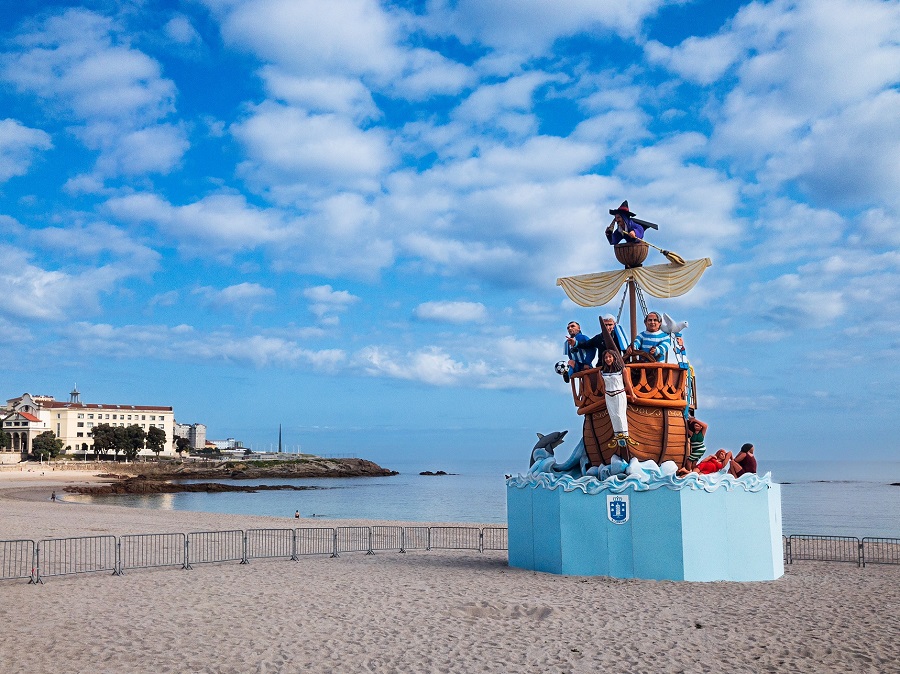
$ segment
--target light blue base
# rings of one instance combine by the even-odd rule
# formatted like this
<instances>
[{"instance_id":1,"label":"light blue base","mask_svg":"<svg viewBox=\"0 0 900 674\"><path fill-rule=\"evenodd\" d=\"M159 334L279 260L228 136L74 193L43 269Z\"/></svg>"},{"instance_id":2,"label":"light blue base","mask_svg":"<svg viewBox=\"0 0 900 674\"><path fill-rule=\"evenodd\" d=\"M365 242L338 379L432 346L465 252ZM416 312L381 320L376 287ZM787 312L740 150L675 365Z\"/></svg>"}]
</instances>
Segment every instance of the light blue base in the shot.
<instances>
[{"instance_id":1,"label":"light blue base","mask_svg":"<svg viewBox=\"0 0 900 674\"><path fill-rule=\"evenodd\" d=\"M662 488L648 491L626 490L630 503L629 521L616 525L607 518L607 491L592 495L578 490L507 486L509 566L557 574L691 581L760 581L776 579L784 575L780 485L773 484L758 492L720 489L713 491Z\"/></svg>"}]
</instances>

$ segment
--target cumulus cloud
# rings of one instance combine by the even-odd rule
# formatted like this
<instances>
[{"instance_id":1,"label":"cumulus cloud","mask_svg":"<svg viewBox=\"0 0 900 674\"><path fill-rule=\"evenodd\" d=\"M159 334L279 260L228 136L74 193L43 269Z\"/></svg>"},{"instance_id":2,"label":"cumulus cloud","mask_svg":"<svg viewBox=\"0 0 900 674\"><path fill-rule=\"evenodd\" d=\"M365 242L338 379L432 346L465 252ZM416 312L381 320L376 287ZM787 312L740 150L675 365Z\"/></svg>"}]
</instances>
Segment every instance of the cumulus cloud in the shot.
<instances>
[{"instance_id":1,"label":"cumulus cloud","mask_svg":"<svg viewBox=\"0 0 900 674\"><path fill-rule=\"evenodd\" d=\"M328 314L332 314L346 311L352 305L360 301L360 298L345 290L335 291L331 285L324 285L307 288L303 291L303 296L311 301L309 307L310 311L320 318Z\"/></svg>"},{"instance_id":2,"label":"cumulus cloud","mask_svg":"<svg viewBox=\"0 0 900 674\"><path fill-rule=\"evenodd\" d=\"M88 354L101 352L115 358L127 358L132 356L137 348L144 357L181 362L220 362L250 365L260 368L285 366L292 367L306 367L327 372L335 363L345 359L346 355L340 350L314 350L300 346L295 340L262 332L250 335L223 330L211 331L199 330L187 325L170 326L160 325L127 325L119 326L78 322L70 325L62 332L66 337L66 349Z\"/></svg>"},{"instance_id":3,"label":"cumulus cloud","mask_svg":"<svg viewBox=\"0 0 900 674\"><path fill-rule=\"evenodd\" d=\"M249 247L254 247L283 240L291 236L291 226L284 221L283 214L272 209L263 209L251 206L243 195L227 194L211 195L200 200L183 206L175 206L157 195L149 192L108 199L104 207L111 215L124 221L137 224L152 223L172 240L178 242L180 248L192 255L204 255L211 249L215 252L233 252Z\"/></svg>"},{"instance_id":4,"label":"cumulus cloud","mask_svg":"<svg viewBox=\"0 0 900 674\"><path fill-rule=\"evenodd\" d=\"M382 174L394 162L384 130L377 128L362 130L346 118L331 114L311 114L301 109L266 102L256 107L248 118L232 126L231 131L247 151L248 159L239 166L239 171L261 190L271 193L276 199L287 202L313 194L318 196L322 191L346 188L371 192L378 188Z\"/></svg>"},{"instance_id":5,"label":"cumulus cloud","mask_svg":"<svg viewBox=\"0 0 900 674\"><path fill-rule=\"evenodd\" d=\"M5 299L0 305L0 313L19 318L46 321L58 321L68 319L74 313L81 315L97 313L100 309L100 296L114 291L122 280L145 273L144 269L137 269L127 264L112 263L94 268L66 271L45 269L31 262L31 253L6 245L0 245L0 259L5 260L0 270L0 295Z\"/></svg>"},{"instance_id":6,"label":"cumulus cloud","mask_svg":"<svg viewBox=\"0 0 900 674\"><path fill-rule=\"evenodd\" d=\"M273 289L264 287L259 284L245 282L220 289L206 286L195 289L193 293L201 296L209 307L216 309L221 309L225 308L248 315L262 310L271 308L270 301L276 294Z\"/></svg>"},{"instance_id":7,"label":"cumulus cloud","mask_svg":"<svg viewBox=\"0 0 900 674\"><path fill-rule=\"evenodd\" d=\"M465 43L477 42L499 50L517 53L525 57L545 52L556 39L587 33L602 31L624 35L634 35L644 20L664 4L661 0L640 0L624 3L613 0L571 0L563 4L549 3L542 0L519 0L515 2L485 2L481 0L438 0L430 3L428 16L421 20L425 28L439 35L454 35Z\"/></svg>"},{"instance_id":8,"label":"cumulus cloud","mask_svg":"<svg viewBox=\"0 0 900 674\"><path fill-rule=\"evenodd\" d=\"M44 101L52 112L76 123L72 129L87 147L99 153L96 171L102 176L169 171L180 159L187 146L184 130L178 125L158 123L175 110L175 85L162 76L159 62L130 46L121 27L112 19L81 8L73 8L31 24L12 40L13 50L0 55L0 77L21 92L33 95Z\"/></svg>"},{"instance_id":9,"label":"cumulus cloud","mask_svg":"<svg viewBox=\"0 0 900 674\"><path fill-rule=\"evenodd\" d=\"M486 308L482 303L461 301L432 301L419 304L414 310L413 315L420 320L444 323L457 323L480 322L486 320L488 313Z\"/></svg>"},{"instance_id":10,"label":"cumulus cloud","mask_svg":"<svg viewBox=\"0 0 900 674\"><path fill-rule=\"evenodd\" d=\"M30 128L13 119L2 119L0 123L0 183L4 182L15 176L25 175L38 152L51 149L53 145L49 134L42 130Z\"/></svg>"}]
</instances>

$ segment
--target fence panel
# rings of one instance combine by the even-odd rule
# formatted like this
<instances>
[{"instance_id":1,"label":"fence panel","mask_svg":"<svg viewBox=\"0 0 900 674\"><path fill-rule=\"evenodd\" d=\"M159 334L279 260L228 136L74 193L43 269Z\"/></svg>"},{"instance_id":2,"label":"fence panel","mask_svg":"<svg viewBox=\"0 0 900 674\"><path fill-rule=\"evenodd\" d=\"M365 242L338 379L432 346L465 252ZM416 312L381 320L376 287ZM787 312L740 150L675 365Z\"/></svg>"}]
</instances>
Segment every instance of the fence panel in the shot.
<instances>
[{"instance_id":1,"label":"fence panel","mask_svg":"<svg viewBox=\"0 0 900 674\"><path fill-rule=\"evenodd\" d=\"M253 529L246 532L246 559L261 558L278 558L283 557L295 560L294 529Z\"/></svg>"},{"instance_id":2,"label":"fence panel","mask_svg":"<svg viewBox=\"0 0 900 674\"><path fill-rule=\"evenodd\" d=\"M430 528L422 526L421 527L413 526L413 527L403 527L403 546L404 550L411 550L415 549L426 550L431 550L430 539Z\"/></svg>"},{"instance_id":3,"label":"fence panel","mask_svg":"<svg viewBox=\"0 0 900 674\"><path fill-rule=\"evenodd\" d=\"M340 527L336 528L336 537L335 554L343 552L365 552L368 554L374 554L371 545L371 529L368 527L357 526L355 527Z\"/></svg>"},{"instance_id":4,"label":"fence panel","mask_svg":"<svg viewBox=\"0 0 900 674\"><path fill-rule=\"evenodd\" d=\"M892 538L864 537L862 540L862 565L871 564L900 564L900 539Z\"/></svg>"},{"instance_id":5,"label":"fence panel","mask_svg":"<svg viewBox=\"0 0 900 674\"><path fill-rule=\"evenodd\" d=\"M385 551L394 551L405 552L403 537L403 528L399 526L372 526L372 550Z\"/></svg>"},{"instance_id":6,"label":"fence panel","mask_svg":"<svg viewBox=\"0 0 900 674\"><path fill-rule=\"evenodd\" d=\"M836 536L793 535L789 536L789 564L796 560L802 560L850 562L861 564L861 547L859 539L854 537Z\"/></svg>"},{"instance_id":7,"label":"fence panel","mask_svg":"<svg viewBox=\"0 0 900 674\"><path fill-rule=\"evenodd\" d=\"M481 529L474 527L430 527L430 549L465 549L480 550Z\"/></svg>"},{"instance_id":8,"label":"fence panel","mask_svg":"<svg viewBox=\"0 0 900 674\"><path fill-rule=\"evenodd\" d=\"M508 529L497 527L487 527L482 529L482 550L508 550Z\"/></svg>"},{"instance_id":9,"label":"fence panel","mask_svg":"<svg viewBox=\"0 0 900 674\"><path fill-rule=\"evenodd\" d=\"M188 569L194 564L234 561L245 562L244 535L243 530L229 530L227 531L193 532L187 535L187 555L186 564Z\"/></svg>"},{"instance_id":10,"label":"fence panel","mask_svg":"<svg viewBox=\"0 0 900 674\"><path fill-rule=\"evenodd\" d=\"M34 576L36 543L31 540L9 540L0 542L0 580L12 579L33 578Z\"/></svg>"},{"instance_id":11,"label":"fence panel","mask_svg":"<svg viewBox=\"0 0 900 674\"><path fill-rule=\"evenodd\" d=\"M304 555L326 554L334 556L335 552L335 529L331 528L299 528L295 530L296 536L296 552L297 556Z\"/></svg>"},{"instance_id":12,"label":"fence panel","mask_svg":"<svg viewBox=\"0 0 900 674\"><path fill-rule=\"evenodd\" d=\"M117 574L117 546L116 537L109 535L98 536L51 539L44 539L38 542L36 555L37 563L36 582L41 582L44 577L108 571Z\"/></svg>"},{"instance_id":13,"label":"fence panel","mask_svg":"<svg viewBox=\"0 0 900 674\"><path fill-rule=\"evenodd\" d=\"M146 534L124 535L119 538L119 573L124 573L125 569L152 568L156 567L179 566L183 569L187 568L185 556L185 546L186 538L184 533L171 533L167 534Z\"/></svg>"}]
</instances>

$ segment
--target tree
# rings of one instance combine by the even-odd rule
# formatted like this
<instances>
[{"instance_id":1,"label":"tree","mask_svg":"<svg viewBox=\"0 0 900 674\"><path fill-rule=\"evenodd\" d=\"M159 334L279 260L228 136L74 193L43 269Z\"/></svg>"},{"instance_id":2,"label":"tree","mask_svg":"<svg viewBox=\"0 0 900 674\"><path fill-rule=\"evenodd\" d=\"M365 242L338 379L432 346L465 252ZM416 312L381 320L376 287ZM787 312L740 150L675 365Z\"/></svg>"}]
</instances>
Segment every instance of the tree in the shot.
<instances>
[{"instance_id":1,"label":"tree","mask_svg":"<svg viewBox=\"0 0 900 674\"><path fill-rule=\"evenodd\" d=\"M93 438L93 446L96 458L101 454L106 455L112 450L114 442L113 437L113 427L106 423L95 426L92 432Z\"/></svg>"},{"instance_id":2,"label":"tree","mask_svg":"<svg viewBox=\"0 0 900 674\"><path fill-rule=\"evenodd\" d=\"M0 449L10 449L12 446L12 438L11 434L5 431L0 431Z\"/></svg>"},{"instance_id":3,"label":"tree","mask_svg":"<svg viewBox=\"0 0 900 674\"><path fill-rule=\"evenodd\" d=\"M181 456L183 451L189 451L191 446L188 438L181 437L177 437L175 451Z\"/></svg>"},{"instance_id":4,"label":"tree","mask_svg":"<svg viewBox=\"0 0 900 674\"><path fill-rule=\"evenodd\" d=\"M147 443L147 448L154 452L158 459L160 452L164 449L166 441L166 434L164 430L155 426L151 426L148 431L146 445Z\"/></svg>"},{"instance_id":5,"label":"tree","mask_svg":"<svg viewBox=\"0 0 900 674\"><path fill-rule=\"evenodd\" d=\"M134 460L144 446L148 434L138 425L133 424L124 428L124 434L123 443L121 448L125 455L126 459Z\"/></svg>"},{"instance_id":6,"label":"tree","mask_svg":"<svg viewBox=\"0 0 900 674\"><path fill-rule=\"evenodd\" d=\"M63 445L63 441L57 437L52 431L45 431L37 436L32 443L32 453L35 457L44 458L54 458L62 451Z\"/></svg>"}]
</instances>

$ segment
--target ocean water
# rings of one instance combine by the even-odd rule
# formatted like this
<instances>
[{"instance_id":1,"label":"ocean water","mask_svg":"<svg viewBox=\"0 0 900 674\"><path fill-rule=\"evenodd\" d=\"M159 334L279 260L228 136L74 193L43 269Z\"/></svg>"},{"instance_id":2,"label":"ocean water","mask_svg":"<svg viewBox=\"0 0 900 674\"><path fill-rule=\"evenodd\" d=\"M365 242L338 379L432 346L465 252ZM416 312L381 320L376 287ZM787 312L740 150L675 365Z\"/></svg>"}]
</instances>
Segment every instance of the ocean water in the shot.
<instances>
[{"instance_id":1,"label":"ocean water","mask_svg":"<svg viewBox=\"0 0 900 674\"><path fill-rule=\"evenodd\" d=\"M519 459L470 459L456 463L446 460L439 463L399 459L380 463L401 472L398 476L370 478L266 480L242 482L248 484L291 484L320 487L314 490L247 493L189 493L143 496L94 497L66 495L66 501L111 503L135 507L291 517L297 509L305 518L313 515L338 519L374 519L425 522L461 522L506 524L506 498L504 474L523 472L528 466ZM774 481L782 483L783 534L801 534L900 537L900 486L891 486L893 482L900 483L900 462L828 462L760 461L760 472L771 472ZM445 476L420 476L419 471L440 469L454 474Z\"/></svg>"}]
</instances>

